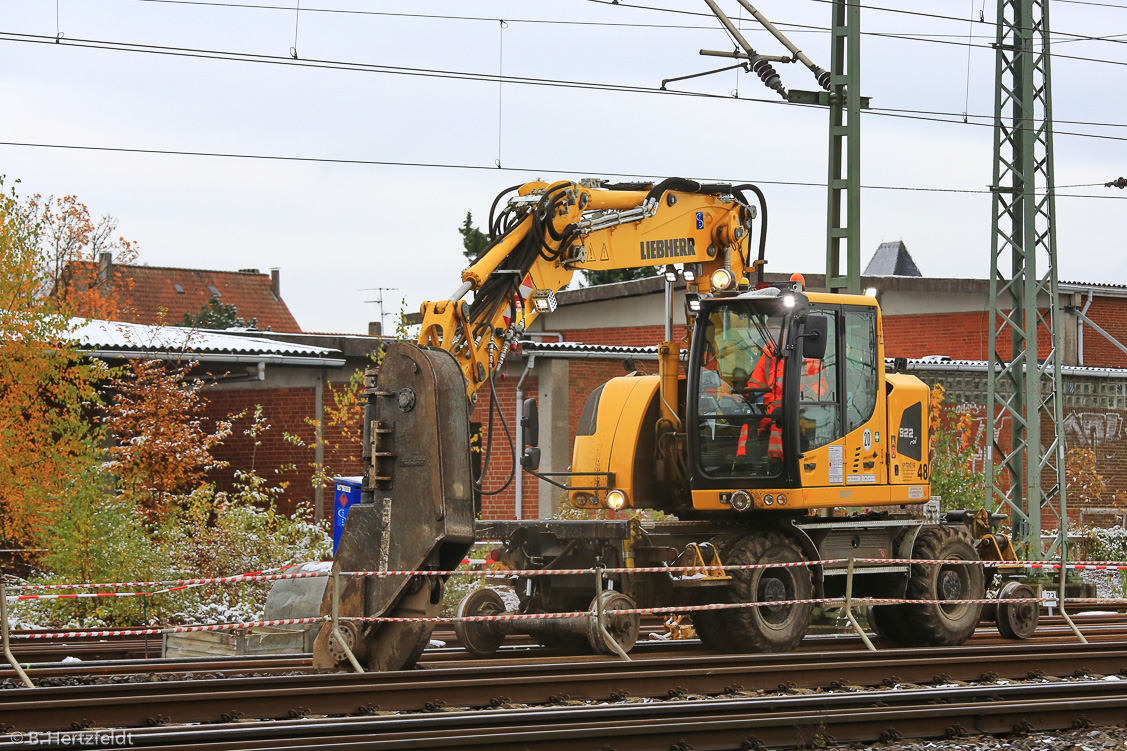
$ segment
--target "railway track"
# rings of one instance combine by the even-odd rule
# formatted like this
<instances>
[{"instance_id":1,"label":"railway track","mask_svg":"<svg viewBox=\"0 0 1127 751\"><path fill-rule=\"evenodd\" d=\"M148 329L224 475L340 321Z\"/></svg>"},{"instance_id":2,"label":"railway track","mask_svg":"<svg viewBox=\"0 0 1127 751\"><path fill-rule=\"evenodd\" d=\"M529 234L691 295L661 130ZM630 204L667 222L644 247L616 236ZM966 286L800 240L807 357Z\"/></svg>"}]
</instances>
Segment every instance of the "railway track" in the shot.
<instances>
[{"instance_id":1,"label":"railway track","mask_svg":"<svg viewBox=\"0 0 1127 751\"><path fill-rule=\"evenodd\" d=\"M107 660L86 660L70 663L21 661L27 673L38 686L54 686L85 683L100 684L119 682L190 680L287 674L298 672L328 672L314 669L309 654L167 659L157 657ZM528 638L513 638L491 659L472 658L459 646L453 632L435 634L436 641L448 645L429 649L420 658L419 667L425 669L448 667L482 667L519 661L530 664L549 663L563 659L571 663L603 661L605 657L592 654L569 654L541 647ZM641 641L632 653L632 658L674 657L682 659L714 656L695 640L665 641ZM1127 640L1127 624L1121 615L1082 616L1078 620L1090 641ZM809 636L795 653L857 649L861 647L859 638L851 634ZM1076 643L1075 637L1059 617L1044 620L1036 636L1036 643ZM979 629L967 646L982 646L1013 643L1002 639L988 626ZM17 684L17 677L10 667L0 661L0 686ZM879 640L875 642L883 648L890 648Z\"/></svg>"},{"instance_id":2,"label":"railway track","mask_svg":"<svg viewBox=\"0 0 1127 751\"><path fill-rule=\"evenodd\" d=\"M315 715L362 715L380 712L434 712L448 707L475 708L636 699L666 699L690 695L709 696L764 691L807 689L833 690L848 687L1032 679L1127 673L1127 640L1087 644L1031 642L949 648L887 650L874 653L857 649L763 655L693 655L691 659L657 655L629 662L615 660L530 662L498 662L376 674L309 674L51 687L5 689L0 707L0 726L19 731L67 730L76 727L130 727L174 723L209 723L247 719L282 719Z\"/></svg>"},{"instance_id":3,"label":"railway track","mask_svg":"<svg viewBox=\"0 0 1127 751\"><path fill-rule=\"evenodd\" d=\"M705 700L444 713L423 715L343 718L305 718L271 723L231 723L210 726L142 728L127 735L130 746L167 751L190 748L223 751L230 749L398 749L485 748L500 751L628 751L661 748L681 750L817 747L838 743L868 743L913 738L956 738L980 734L1014 734L1122 723L1127 715L1127 694L1118 682L1090 681L972 686L947 686L901 690L840 692L830 694L745 697ZM0 748L20 748L0 736Z\"/></svg>"}]
</instances>

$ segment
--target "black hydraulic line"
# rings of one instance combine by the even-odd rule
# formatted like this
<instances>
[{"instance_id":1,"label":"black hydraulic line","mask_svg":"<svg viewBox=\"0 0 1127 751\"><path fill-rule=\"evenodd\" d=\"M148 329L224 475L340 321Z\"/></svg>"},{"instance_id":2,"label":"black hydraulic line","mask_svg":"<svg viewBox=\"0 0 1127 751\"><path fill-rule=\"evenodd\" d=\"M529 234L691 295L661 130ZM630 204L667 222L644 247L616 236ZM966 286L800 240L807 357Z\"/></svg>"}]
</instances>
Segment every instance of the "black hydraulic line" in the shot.
<instances>
[{"instance_id":1,"label":"black hydraulic line","mask_svg":"<svg viewBox=\"0 0 1127 751\"><path fill-rule=\"evenodd\" d=\"M489 378L490 394L489 444L491 449L492 437L492 416L495 409L503 427L513 460L509 475L504 484L498 489L491 491L485 491L479 483L478 491L483 495L495 495L499 494L508 488L514 479L516 468L515 445L514 440L496 396L495 385L495 373L491 373ZM482 482L486 472L486 466L483 460Z\"/></svg>"},{"instance_id":2,"label":"black hydraulic line","mask_svg":"<svg viewBox=\"0 0 1127 751\"><path fill-rule=\"evenodd\" d=\"M751 190L758 198L762 216L762 221L760 232L759 252L758 257L759 263L756 269L757 275L756 284L761 284L765 282L764 275L766 242L768 225L768 209L765 196L761 189L750 183L734 186L733 191Z\"/></svg>"},{"instance_id":3,"label":"black hydraulic line","mask_svg":"<svg viewBox=\"0 0 1127 751\"><path fill-rule=\"evenodd\" d=\"M494 230L495 226L494 218L496 209L502 198L509 193L520 188L522 184L517 184L505 189L498 194L493 201L489 211L487 228L489 229L491 239L496 238L497 234Z\"/></svg>"}]
</instances>

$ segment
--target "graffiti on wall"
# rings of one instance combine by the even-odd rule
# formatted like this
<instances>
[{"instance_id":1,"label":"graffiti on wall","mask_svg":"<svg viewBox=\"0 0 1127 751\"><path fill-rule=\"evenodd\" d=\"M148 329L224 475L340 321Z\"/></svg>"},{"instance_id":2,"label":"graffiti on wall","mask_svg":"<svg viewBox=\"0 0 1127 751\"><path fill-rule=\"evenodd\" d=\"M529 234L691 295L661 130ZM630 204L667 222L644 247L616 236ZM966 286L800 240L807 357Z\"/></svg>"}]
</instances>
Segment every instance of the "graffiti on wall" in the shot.
<instances>
[{"instance_id":1,"label":"graffiti on wall","mask_svg":"<svg viewBox=\"0 0 1127 751\"><path fill-rule=\"evenodd\" d=\"M1072 448L1082 448L1097 449L1107 442L1116 441L1122 437L1124 420L1122 414L1112 411L1104 412L1073 412L1064 419L1066 445Z\"/></svg>"}]
</instances>

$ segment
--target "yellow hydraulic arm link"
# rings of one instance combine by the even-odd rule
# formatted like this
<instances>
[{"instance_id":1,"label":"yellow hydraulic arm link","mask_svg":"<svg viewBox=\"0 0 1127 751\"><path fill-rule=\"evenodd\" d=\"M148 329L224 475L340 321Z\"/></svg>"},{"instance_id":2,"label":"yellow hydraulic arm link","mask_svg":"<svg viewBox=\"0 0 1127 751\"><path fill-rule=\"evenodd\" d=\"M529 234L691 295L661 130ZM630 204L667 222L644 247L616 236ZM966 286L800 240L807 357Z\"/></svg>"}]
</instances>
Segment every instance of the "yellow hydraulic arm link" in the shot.
<instances>
[{"instance_id":1,"label":"yellow hydraulic arm link","mask_svg":"<svg viewBox=\"0 0 1127 751\"><path fill-rule=\"evenodd\" d=\"M737 280L746 275L745 264L761 270L762 260L750 261L747 250L750 226L755 213L728 185L707 185L673 177L649 189L607 189L566 181L553 183L533 182L521 185L503 213L508 223L487 249L462 275L463 284L446 300L424 303L418 344L446 349L457 359L466 378L468 397L476 403L476 392L503 363L507 352L541 312L555 308L554 293L568 284L577 270L625 269L679 263L700 264L697 280L688 283L687 292L707 292L711 274L721 268L728 268ZM666 342L662 359L672 365L662 370L673 373L674 396L679 344ZM471 291L475 293L472 303L461 299ZM677 419L664 408L666 418Z\"/></svg>"}]
</instances>

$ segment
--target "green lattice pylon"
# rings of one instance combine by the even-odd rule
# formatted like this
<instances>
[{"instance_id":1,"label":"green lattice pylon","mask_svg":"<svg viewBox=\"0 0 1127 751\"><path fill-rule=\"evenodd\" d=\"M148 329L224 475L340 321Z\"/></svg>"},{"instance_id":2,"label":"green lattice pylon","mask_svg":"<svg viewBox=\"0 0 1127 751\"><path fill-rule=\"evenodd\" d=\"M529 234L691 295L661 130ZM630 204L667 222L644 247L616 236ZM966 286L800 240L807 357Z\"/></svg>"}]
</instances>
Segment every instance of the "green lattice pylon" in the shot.
<instances>
[{"instance_id":1,"label":"green lattice pylon","mask_svg":"<svg viewBox=\"0 0 1127 751\"><path fill-rule=\"evenodd\" d=\"M1057 276L1049 41L1049 0L999 0L996 51L990 298L991 319L989 349L993 367L988 369L987 419L992 421L986 464L987 506L1008 511L1012 519L1014 539L1022 556L1064 556L1067 530L1061 390L1061 338L1054 323L1060 320ZM1046 547L1041 541L1042 524L1060 532Z\"/></svg>"},{"instance_id":2,"label":"green lattice pylon","mask_svg":"<svg viewBox=\"0 0 1127 751\"><path fill-rule=\"evenodd\" d=\"M860 293L860 112L862 108L860 89L860 8L859 0L834 0L832 8L831 41L831 77L829 99L829 149L826 289L831 292ZM845 269L840 268L844 254Z\"/></svg>"}]
</instances>

